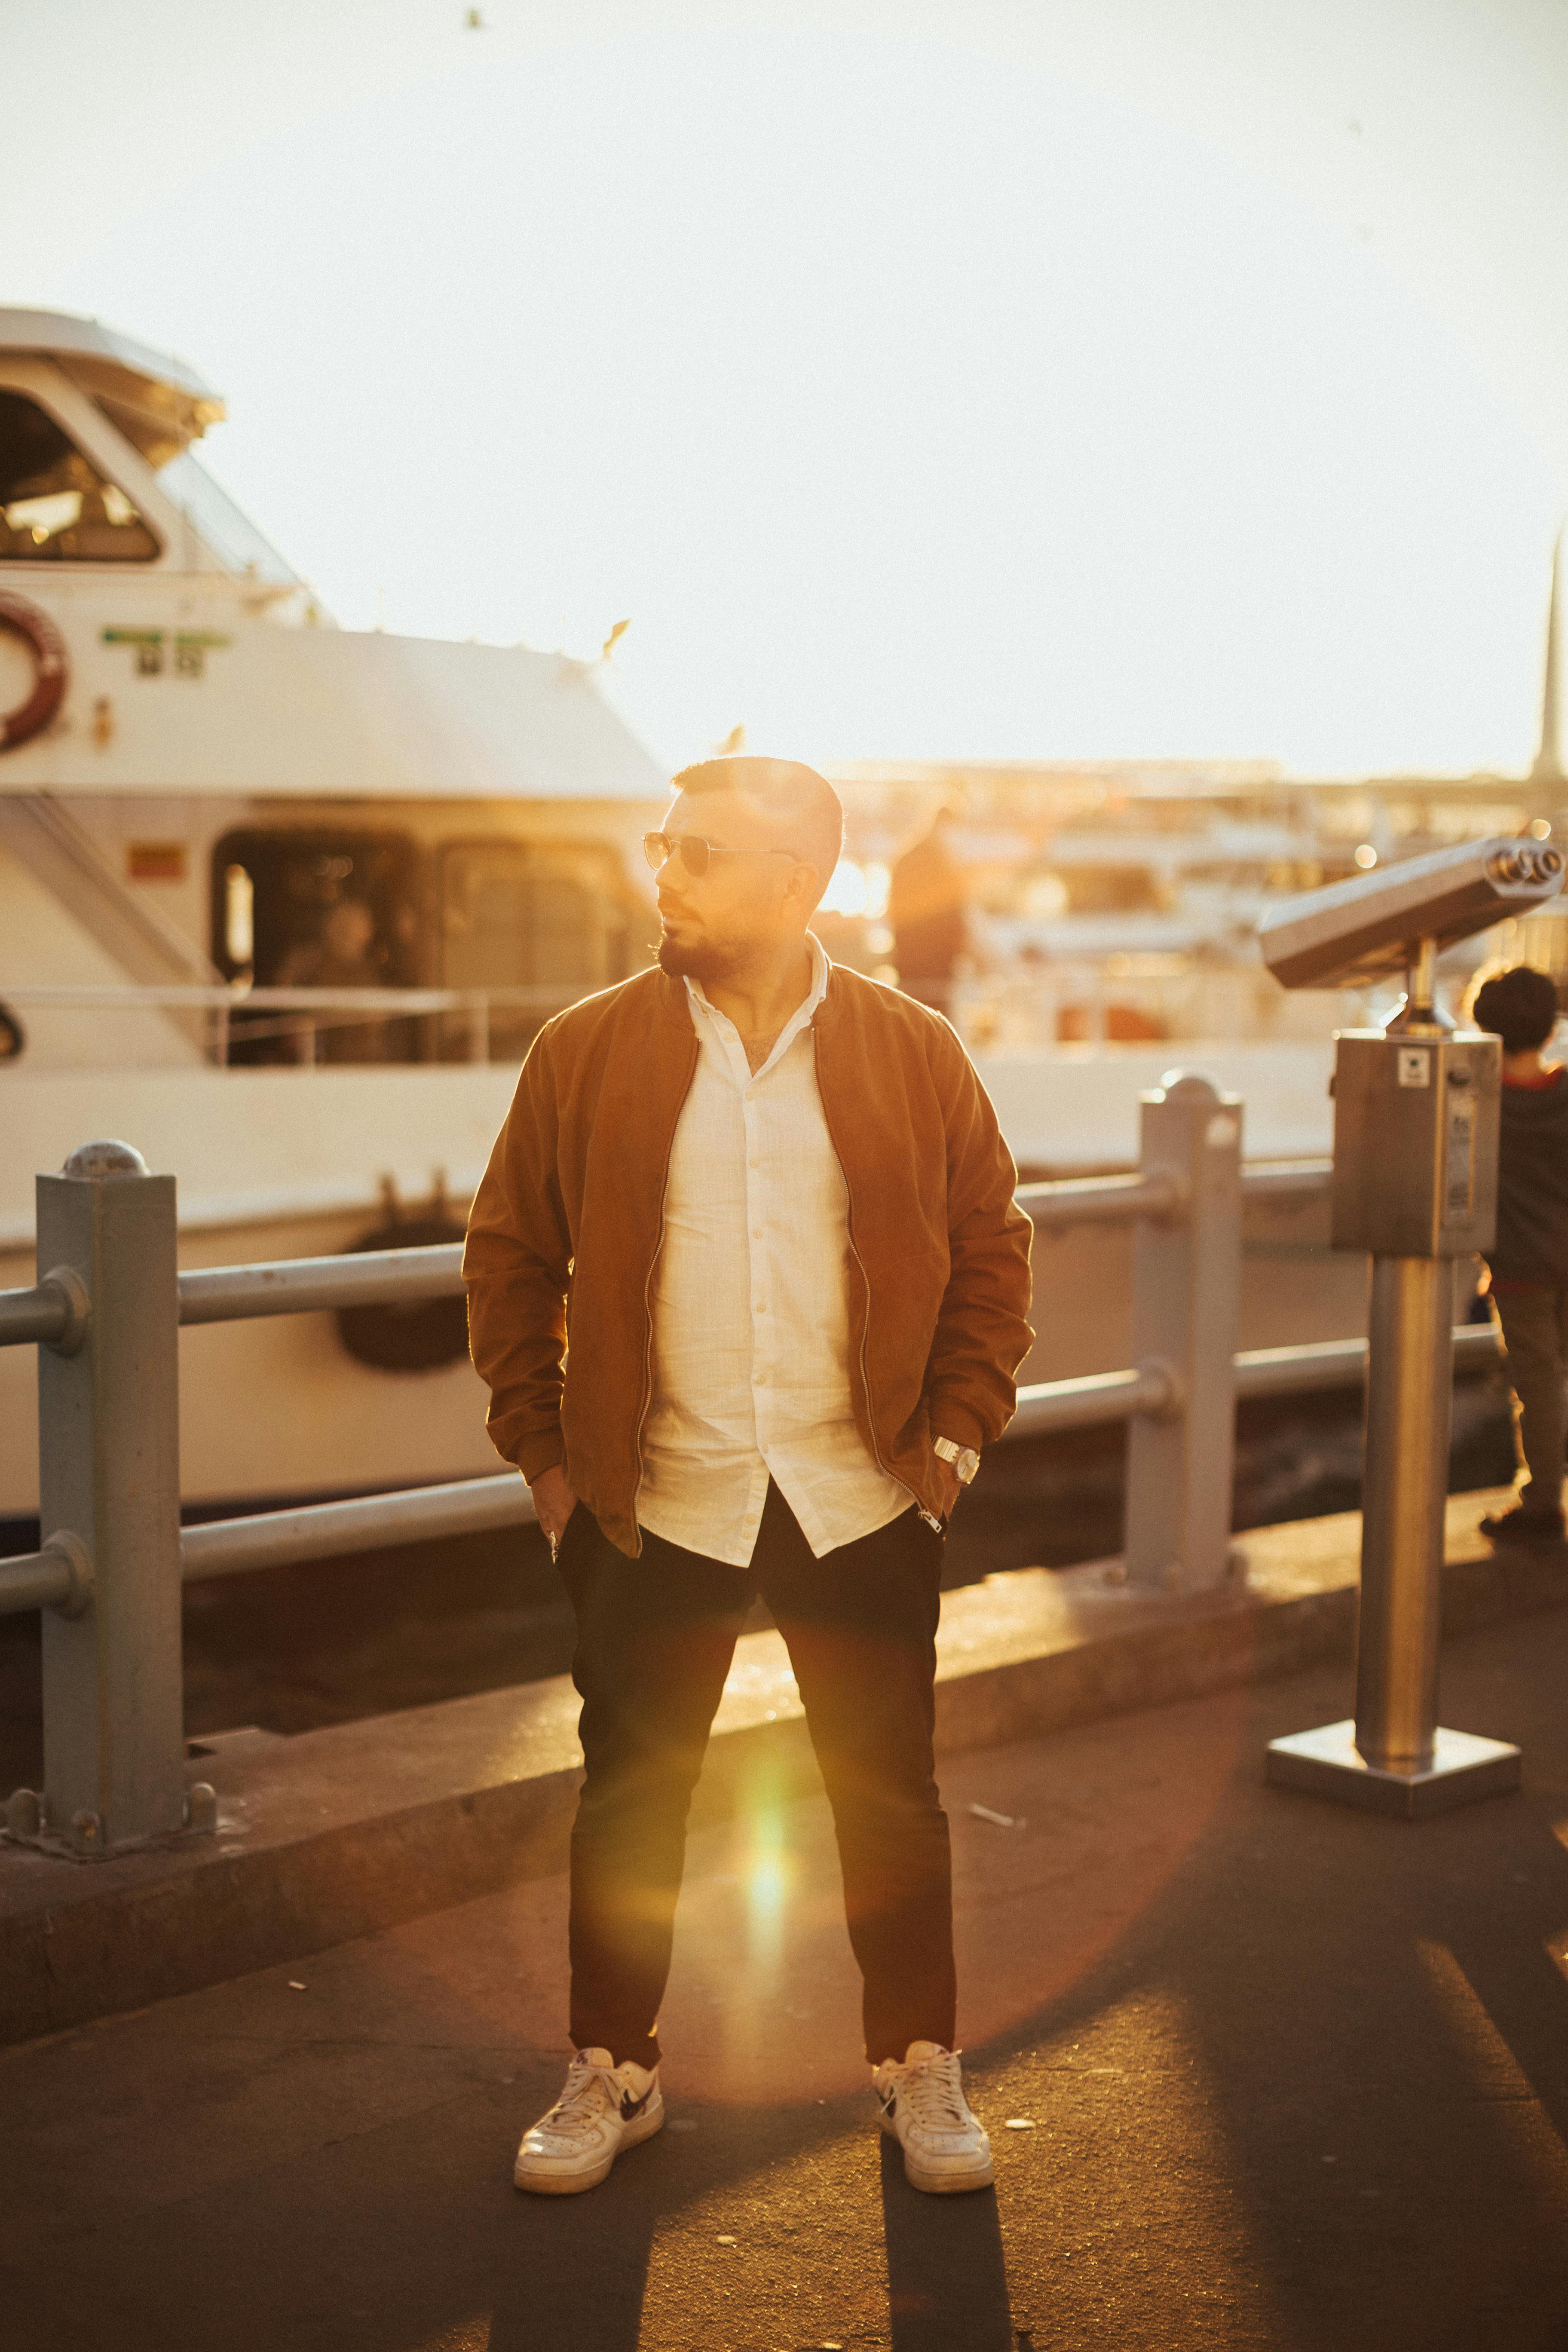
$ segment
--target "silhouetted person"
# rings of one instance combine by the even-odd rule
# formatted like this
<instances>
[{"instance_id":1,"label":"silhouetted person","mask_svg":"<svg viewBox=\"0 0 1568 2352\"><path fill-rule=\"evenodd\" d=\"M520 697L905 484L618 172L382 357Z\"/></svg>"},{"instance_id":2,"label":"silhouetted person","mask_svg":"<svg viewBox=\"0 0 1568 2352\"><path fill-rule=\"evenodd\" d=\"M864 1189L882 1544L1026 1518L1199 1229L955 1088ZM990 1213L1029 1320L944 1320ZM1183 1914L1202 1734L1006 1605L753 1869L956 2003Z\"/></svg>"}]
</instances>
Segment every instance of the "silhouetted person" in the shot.
<instances>
[{"instance_id":1,"label":"silhouetted person","mask_svg":"<svg viewBox=\"0 0 1568 2352\"><path fill-rule=\"evenodd\" d=\"M1513 1541L1561 1541L1565 1532L1562 1499L1568 1412L1568 1078L1563 1066L1542 1060L1559 1017L1558 992L1549 974L1521 964L1482 984L1474 1002L1475 1023L1500 1037L1503 1048L1497 1234L1488 1257L1492 1301L1507 1352L1507 1370L1516 1397L1516 1447L1527 1477L1515 1508L1482 1518L1481 1530L1490 1538Z\"/></svg>"},{"instance_id":2,"label":"silhouetted person","mask_svg":"<svg viewBox=\"0 0 1568 2352\"><path fill-rule=\"evenodd\" d=\"M376 929L374 913L363 899L350 898L338 900L325 911L316 939L296 944L284 958L274 984L280 987L349 990L384 986L384 978L373 955ZM374 1063L387 1059L387 1024L384 1020L336 1020L331 1012L322 1013L318 1036L319 1058L330 1063Z\"/></svg>"},{"instance_id":3,"label":"silhouetted person","mask_svg":"<svg viewBox=\"0 0 1568 2352\"><path fill-rule=\"evenodd\" d=\"M889 908L900 987L906 992L944 1013L948 1011L956 961L968 950L967 892L963 873L949 845L952 812L943 807L938 811L928 832L897 860L891 877Z\"/></svg>"}]
</instances>

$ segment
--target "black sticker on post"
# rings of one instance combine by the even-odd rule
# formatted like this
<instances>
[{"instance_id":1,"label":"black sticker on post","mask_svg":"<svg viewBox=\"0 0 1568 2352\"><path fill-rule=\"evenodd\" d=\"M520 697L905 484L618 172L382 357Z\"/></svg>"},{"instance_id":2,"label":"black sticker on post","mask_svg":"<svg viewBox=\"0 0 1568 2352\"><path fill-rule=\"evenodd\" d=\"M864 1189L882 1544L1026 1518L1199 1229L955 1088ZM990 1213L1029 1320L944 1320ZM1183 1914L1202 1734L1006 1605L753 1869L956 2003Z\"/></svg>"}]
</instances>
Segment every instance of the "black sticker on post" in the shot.
<instances>
[{"instance_id":1,"label":"black sticker on post","mask_svg":"<svg viewBox=\"0 0 1568 2352\"><path fill-rule=\"evenodd\" d=\"M1445 1171L1445 1221L1468 1222L1473 1212L1475 1102L1472 1093L1449 1090L1447 1100Z\"/></svg>"}]
</instances>

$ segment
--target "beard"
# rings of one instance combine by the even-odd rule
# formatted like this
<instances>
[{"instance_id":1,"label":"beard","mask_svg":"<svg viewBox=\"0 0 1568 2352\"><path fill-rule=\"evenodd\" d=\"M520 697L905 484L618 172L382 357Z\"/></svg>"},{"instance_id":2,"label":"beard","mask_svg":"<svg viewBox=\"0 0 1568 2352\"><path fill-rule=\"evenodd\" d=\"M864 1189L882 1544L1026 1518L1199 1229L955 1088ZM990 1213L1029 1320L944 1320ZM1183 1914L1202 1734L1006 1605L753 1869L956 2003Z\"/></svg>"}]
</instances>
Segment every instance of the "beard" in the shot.
<instances>
[{"instance_id":1,"label":"beard","mask_svg":"<svg viewBox=\"0 0 1568 2352\"><path fill-rule=\"evenodd\" d=\"M703 985L730 977L740 968L742 959L729 943L710 938L679 940L667 932L661 938L657 959L660 970L672 976L689 977Z\"/></svg>"}]
</instances>

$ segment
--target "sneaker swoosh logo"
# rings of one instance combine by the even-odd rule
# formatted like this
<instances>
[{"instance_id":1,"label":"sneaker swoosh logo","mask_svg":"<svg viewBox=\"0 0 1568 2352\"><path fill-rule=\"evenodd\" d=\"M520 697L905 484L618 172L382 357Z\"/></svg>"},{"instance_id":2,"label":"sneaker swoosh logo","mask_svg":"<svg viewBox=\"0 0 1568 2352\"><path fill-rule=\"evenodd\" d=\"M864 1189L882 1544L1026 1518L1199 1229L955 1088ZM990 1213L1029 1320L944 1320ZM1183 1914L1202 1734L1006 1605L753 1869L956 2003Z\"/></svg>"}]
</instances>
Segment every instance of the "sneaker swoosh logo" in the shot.
<instances>
[{"instance_id":1,"label":"sneaker swoosh logo","mask_svg":"<svg viewBox=\"0 0 1568 2352\"><path fill-rule=\"evenodd\" d=\"M628 2091L622 2093L619 2110L622 2120L632 2120L641 2114L647 2105L651 2091L636 2099Z\"/></svg>"}]
</instances>

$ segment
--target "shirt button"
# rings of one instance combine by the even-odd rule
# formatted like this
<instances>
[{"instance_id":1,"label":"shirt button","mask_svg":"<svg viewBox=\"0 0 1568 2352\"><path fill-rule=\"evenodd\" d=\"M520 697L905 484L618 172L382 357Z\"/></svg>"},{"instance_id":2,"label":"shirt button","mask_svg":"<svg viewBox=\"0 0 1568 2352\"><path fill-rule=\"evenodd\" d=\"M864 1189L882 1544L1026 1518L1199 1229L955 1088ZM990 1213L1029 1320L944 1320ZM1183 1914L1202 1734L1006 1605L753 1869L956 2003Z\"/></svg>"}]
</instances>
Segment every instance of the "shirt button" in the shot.
<instances>
[{"instance_id":1,"label":"shirt button","mask_svg":"<svg viewBox=\"0 0 1568 2352\"><path fill-rule=\"evenodd\" d=\"M760 1160L754 1156L749 1162L749 1166L755 1171L760 1165Z\"/></svg>"},{"instance_id":2,"label":"shirt button","mask_svg":"<svg viewBox=\"0 0 1568 2352\"><path fill-rule=\"evenodd\" d=\"M752 1228L752 1237L758 1239L763 1238L763 1228Z\"/></svg>"}]
</instances>

